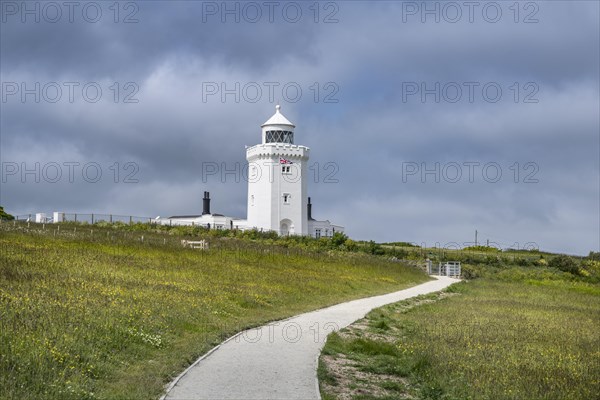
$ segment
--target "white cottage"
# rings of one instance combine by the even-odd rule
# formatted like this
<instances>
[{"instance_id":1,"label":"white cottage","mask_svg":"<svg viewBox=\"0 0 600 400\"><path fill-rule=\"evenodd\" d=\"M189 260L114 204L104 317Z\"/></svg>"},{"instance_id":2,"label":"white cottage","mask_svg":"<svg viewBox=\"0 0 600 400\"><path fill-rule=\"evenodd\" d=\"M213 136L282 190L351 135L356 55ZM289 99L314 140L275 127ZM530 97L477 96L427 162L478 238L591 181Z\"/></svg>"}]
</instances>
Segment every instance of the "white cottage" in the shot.
<instances>
[{"instance_id":1,"label":"white cottage","mask_svg":"<svg viewBox=\"0 0 600 400\"><path fill-rule=\"evenodd\" d=\"M246 158L248 162L248 183L247 220L239 219L218 214L211 214L209 192L204 192L202 215L176 216L160 220L162 224L183 225L200 225L217 229L256 229L264 231L274 231L282 235L309 235L314 237L331 236L336 232L343 232L343 227L332 224L328 221L319 221L312 218L312 207L308 193L308 164L310 149L305 146L295 144L294 132L295 126L281 112L278 104L275 114L262 125L262 143L246 148Z\"/></svg>"}]
</instances>

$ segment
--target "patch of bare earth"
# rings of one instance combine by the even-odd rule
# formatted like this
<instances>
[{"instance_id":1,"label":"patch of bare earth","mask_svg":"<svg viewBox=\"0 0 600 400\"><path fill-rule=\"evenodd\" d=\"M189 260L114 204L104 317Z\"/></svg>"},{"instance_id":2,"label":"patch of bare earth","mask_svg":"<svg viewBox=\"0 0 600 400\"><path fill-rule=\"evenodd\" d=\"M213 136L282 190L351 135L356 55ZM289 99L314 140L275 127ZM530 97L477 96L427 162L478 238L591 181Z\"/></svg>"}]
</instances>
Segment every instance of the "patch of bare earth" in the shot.
<instances>
[{"instance_id":1,"label":"patch of bare earth","mask_svg":"<svg viewBox=\"0 0 600 400\"><path fill-rule=\"evenodd\" d=\"M369 395L375 397L382 397L394 395L401 399L411 399L414 398L407 393L400 393L396 390L392 391L387 390L380 386L383 382L390 383L395 383L399 387L404 387L408 388L406 380L400 377L391 375L380 375L361 371L356 368L354 362L342 355L339 354L334 356L329 355L323 356L321 360L327 369L329 375L335 379L335 385L323 382L321 386L324 392L340 400L350 400L359 395Z\"/></svg>"},{"instance_id":2,"label":"patch of bare earth","mask_svg":"<svg viewBox=\"0 0 600 400\"><path fill-rule=\"evenodd\" d=\"M321 360L329 375L334 378L335 384L325 382L321 383L322 392L340 400L350 400L360 395L368 395L376 398L390 396L400 399L414 399L410 392L411 387L407 379L398 376L377 374L361 371L357 367L356 362L346 357L342 354L322 355ZM344 339L350 339L363 338L391 343L395 343L398 339L394 334L398 329L392 328L387 331L374 330L370 325L371 321L367 318L363 318L345 329L340 330L338 334ZM434 298L423 298L400 304L394 309L393 313L402 313L421 305L433 303L445 298L457 295L457 293L442 292ZM394 391L385 389L382 385L390 387L394 386Z\"/></svg>"}]
</instances>

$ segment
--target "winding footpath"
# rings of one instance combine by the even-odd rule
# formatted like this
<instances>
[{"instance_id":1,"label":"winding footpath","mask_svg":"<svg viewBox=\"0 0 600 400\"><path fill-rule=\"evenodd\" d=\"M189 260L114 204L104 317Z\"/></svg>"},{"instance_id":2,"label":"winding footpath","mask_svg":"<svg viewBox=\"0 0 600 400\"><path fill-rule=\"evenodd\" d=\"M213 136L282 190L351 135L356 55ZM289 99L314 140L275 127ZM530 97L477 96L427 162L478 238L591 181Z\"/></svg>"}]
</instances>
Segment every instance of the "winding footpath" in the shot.
<instances>
[{"instance_id":1,"label":"winding footpath","mask_svg":"<svg viewBox=\"0 0 600 400\"><path fill-rule=\"evenodd\" d=\"M199 359L171 383L163 399L169 400L182 399L320 399L317 376L318 357L328 334L349 325L365 316L372 309L412 297L442 290L458 280L446 277L439 278L404 290L388 294L351 301L272 323L242 332L227 340Z\"/></svg>"}]
</instances>

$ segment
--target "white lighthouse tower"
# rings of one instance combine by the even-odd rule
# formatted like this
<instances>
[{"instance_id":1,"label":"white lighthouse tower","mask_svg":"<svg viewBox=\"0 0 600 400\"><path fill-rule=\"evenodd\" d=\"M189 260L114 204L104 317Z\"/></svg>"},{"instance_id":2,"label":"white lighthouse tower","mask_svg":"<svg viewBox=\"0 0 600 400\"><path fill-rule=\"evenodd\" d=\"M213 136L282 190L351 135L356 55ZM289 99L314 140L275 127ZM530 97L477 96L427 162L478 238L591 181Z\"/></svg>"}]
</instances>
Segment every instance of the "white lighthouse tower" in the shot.
<instances>
[{"instance_id":1,"label":"white lighthouse tower","mask_svg":"<svg viewBox=\"0 0 600 400\"><path fill-rule=\"evenodd\" d=\"M277 105L275 114L262 125L262 143L248 148L246 152L246 157L249 164L248 189L248 212L247 227L275 231L282 235L308 235L307 194L307 165L310 150L308 147L295 144L294 131L295 126L279 111L281 106Z\"/></svg>"},{"instance_id":2,"label":"white lighthouse tower","mask_svg":"<svg viewBox=\"0 0 600 400\"><path fill-rule=\"evenodd\" d=\"M332 224L329 220L319 220L312 218L312 205L307 193L309 148L295 143L294 130L296 126L280 113L280 105L276 105L276 113L262 125L262 143L251 147L246 147L246 156L248 163L248 189L247 220L211 212L209 192L204 192L202 215L183 215L159 219L157 223L173 225L195 225L213 229L231 229L273 231L281 235L309 235L316 238L329 237L336 232L344 232L344 227Z\"/></svg>"}]
</instances>

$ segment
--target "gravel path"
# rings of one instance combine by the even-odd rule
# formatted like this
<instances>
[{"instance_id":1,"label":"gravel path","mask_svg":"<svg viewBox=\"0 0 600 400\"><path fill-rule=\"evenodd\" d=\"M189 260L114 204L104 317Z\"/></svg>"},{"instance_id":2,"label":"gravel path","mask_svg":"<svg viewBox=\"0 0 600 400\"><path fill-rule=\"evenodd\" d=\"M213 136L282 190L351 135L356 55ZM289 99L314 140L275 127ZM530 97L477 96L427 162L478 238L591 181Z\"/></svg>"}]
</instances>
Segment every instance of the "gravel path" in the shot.
<instances>
[{"instance_id":1,"label":"gravel path","mask_svg":"<svg viewBox=\"0 0 600 400\"><path fill-rule=\"evenodd\" d=\"M221 344L199 359L172 383L163 399L319 399L318 383L316 371L319 354L329 333L347 326L366 315L372 309L408 298L441 290L458 280L445 277L440 277L436 280L393 293L351 301L304 314L239 333Z\"/></svg>"}]
</instances>

